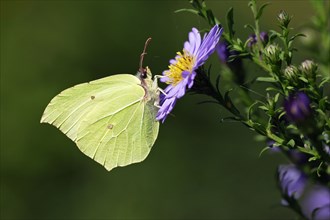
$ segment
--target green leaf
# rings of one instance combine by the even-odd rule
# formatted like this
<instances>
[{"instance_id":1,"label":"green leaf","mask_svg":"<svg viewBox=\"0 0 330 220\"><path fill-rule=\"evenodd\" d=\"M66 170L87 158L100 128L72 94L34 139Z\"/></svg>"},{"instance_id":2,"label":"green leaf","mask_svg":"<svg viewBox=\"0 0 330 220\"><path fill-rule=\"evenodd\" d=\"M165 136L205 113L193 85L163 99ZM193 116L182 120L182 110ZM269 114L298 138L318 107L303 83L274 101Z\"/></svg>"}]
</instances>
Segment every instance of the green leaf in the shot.
<instances>
[{"instance_id":1,"label":"green leaf","mask_svg":"<svg viewBox=\"0 0 330 220\"><path fill-rule=\"evenodd\" d=\"M292 129L297 130L299 129L295 126L297 125L291 124L287 126L287 129Z\"/></svg>"},{"instance_id":2,"label":"green leaf","mask_svg":"<svg viewBox=\"0 0 330 220\"><path fill-rule=\"evenodd\" d=\"M208 18L208 23L212 26L214 26L216 23L217 25L217 23L212 11L210 10L206 10L207 20Z\"/></svg>"},{"instance_id":3,"label":"green leaf","mask_svg":"<svg viewBox=\"0 0 330 220\"><path fill-rule=\"evenodd\" d=\"M306 83L308 83L308 81L305 77L301 76L297 78L301 79L300 80Z\"/></svg>"},{"instance_id":4,"label":"green leaf","mask_svg":"<svg viewBox=\"0 0 330 220\"><path fill-rule=\"evenodd\" d=\"M233 90L229 90L225 93L224 98L224 100L225 104L230 111L236 115L240 114L239 110L235 107L229 95L229 91L230 92Z\"/></svg>"},{"instance_id":5,"label":"green leaf","mask_svg":"<svg viewBox=\"0 0 330 220\"><path fill-rule=\"evenodd\" d=\"M199 0L190 0L189 3L192 4L193 7L198 9L202 9L202 5L200 4Z\"/></svg>"},{"instance_id":6,"label":"green leaf","mask_svg":"<svg viewBox=\"0 0 330 220\"><path fill-rule=\"evenodd\" d=\"M231 7L228 11L226 16L227 26L229 34L229 37L232 38L234 36L235 32L233 28L234 23L233 12L233 8Z\"/></svg>"},{"instance_id":7,"label":"green leaf","mask_svg":"<svg viewBox=\"0 0 330 220\"><path fill-rule=\"evenodd\" d=\"M270 147L267 146L263 148L259 154L258 158L259 157L260 158L265 151L270 150Z\"/></svg>"},{"instance_id":8,"label":"green leaf","mask_svg":"<svg viewBox=\"0 0 330 220\"><path fill-rule=\"evenodd\" d=\"M270 5L270 3L266 3L264 4L260 7L258 11L255 19L257 20L262 16L263 10L264 10L266 6Z\"/></svg>"},{"instance_id":9,"label":"green leaf","mask_svg":"<svg viewBox=\"0 0 330 220\"><path fill-rule=\"evenodd\" d=\"M272 77L258 77L257 76L256 81L261 82L268 82L273 83L278 81Z\"/></svg>"},{"instance_id":10,"label":"green leaf","mask_svg":"<svg viewBox=\"0 0 330 220\"><path fill-rule=\"evenodd\" d=\"M292 139L288 141L287 144L289 146L293 148L294 148L295 144L295 143L294 139Z\"/></svg>"},{"instance_id":11,"label":"green leaf","mask_svg":"<svg viewBox=\"0 0 330 220\"><path fill-rule=\"evenodd\" d=\"M268 140L267 139L265 136L261 135L257 134L259 135L255 135L254 138L254 140L259 142L264 141Z\"/></svg>"},{"instance_id":12,"label":"green leaf","mask_svg":"<svg viewBox=\"0 0 330 220\"><path fill-rule=\"evenodd\" d=\"M319 159L321 157L317 156L316 156L309 158L308 161L309 162L315 161Z\"/></svg>"},{"instance_id":13,"label":"green leaf","mask_svg":"<svg viewBox=\"0 0 330 220\"><path fill-rule=\"evenodd\" d=\"M265 90L268 92L272 91L279 92L279 89L277 88L271 87L267 87Z\"/></svg>"},{"instance_id":14,"label":"green leaf","mask_svg":"<svg viewBox=\"0 0 330 220\"><path fill-rule=\"evenodd\" d=\"M231 116L229 117L221 118L221 122L231 122L236 121L234 122L240 121L240 118L235 117Z\"/></svg>"},{"instance_id":15,"label":"green leaf","mask_svg":"<svg viewBox=\"0 0 330 220\"><path fill-rule=\"evenodd\" d=\"M270 109L268 107L264 106L258 106L258 108L263 110L268 111Z\"/></svg>"},{"instance_id":16,"label":"green leaf","mask_svg":"<svg viewBox=\"0 0 330 220\"><path fill-rule=\"evenodd\" d=\"M254 33L255 32L255 28L251 25L250 24L246 24L245 26L244 24L244 28L247 28L252 29L250 30Z\"/></svg>"},{"instance_id":17,"label":"green leaf","mask_svg":"<svg viewBox=\"0 0 330 220\"><path fill-rule=\"evenodd\" d=\"M274 101L276 104L279 98L280 93L277 93L274 98Z\"/></svg>"},{"instance_id":18,"label":"green leaf","mask_svg":"<svg viewBox=\"0 0 330 220\"><path fill-rule=\"evenodd\" d=\"M284 110L283 112L279 114L278 119L282 119L280 118L283 117L286 113Z\"/></svg>"},{"instance_id":19,"label":"green leaf","mask_svg":"<svg viewBox=\"0 0 330 220\"><path fill-rule=\"evenodd\" d=\"M174 13L187 12L191 13L196 14L198 15L199 13L200 12L194 9L189 9L183 8L185 9L179 9L175 11L174 12Z\"/></svg>"},{"instance_id":20,"label":"green leaf","mask_svg":"<svg viewBox=\"0 0 330 220\"><path fill-rule=\"evenodd\" d=\"M299 33L297 34L296 34L290 38L288 42L293 41L295 38L300 37L306 37L306 35Z\"/></svg>"},{"instance_id":21,"label":"green leaf","mask_svg":"<svg viewBox=\"0 0 330 220\"><path fill-rule=\"evenodd\" d=\"M330 127L330 118L326 115L328 114L324 113L321 109L316 109L316 110L324 119L327 125Z\"/></svg>"},{"instance_id":22,"label":"green leaf","mask_svg":"<svg viewBox=\"0 0 330 220\"><path fill-rule=\"evenodd\" d=\"M248 107L247 112L247 119L250 120L251 119L252 111L254 106L260 102L256 101Z\"/></svg>"},{"instance_id":23,"label":"green leaf","mask_svg":"<svg viewBox=\"0 0 330 220\"><path fill-rule=\"evenodd\" d=\"M242 45L235 44L231 46L233 47L232 48L236 51L242 51L245 49L240 46Z\"/></svg>"},{"instance_id":24,"label":"green leaf","mask_svg":"<svg viewBox=\"0 0 330 220\"><path fill-rule=\"evenodd\" d=\"M323 84L330 83L330 77L326 77L324 78L323 78L319 84L319 88L323 87L325 85Z\"/></svg>"}]
</instances>

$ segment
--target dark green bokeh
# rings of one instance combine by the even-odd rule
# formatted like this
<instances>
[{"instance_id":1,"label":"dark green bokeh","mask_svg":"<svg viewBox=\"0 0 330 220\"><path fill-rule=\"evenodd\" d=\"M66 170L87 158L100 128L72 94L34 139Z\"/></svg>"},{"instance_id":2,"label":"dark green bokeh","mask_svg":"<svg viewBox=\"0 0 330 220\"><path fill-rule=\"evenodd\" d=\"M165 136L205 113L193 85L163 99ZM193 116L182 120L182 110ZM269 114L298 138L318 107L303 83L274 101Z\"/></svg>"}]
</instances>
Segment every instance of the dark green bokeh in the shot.
<instances>
[{"instance_id":1,"label":"dark green bokeh","mask_svg":"<svg viewBox=\"0 0 330 220\"><path fill-rule=\"evenodd\" d=\"M291 218L295 215L289 210L279 206L280 198L274 179L276 165L285 161L281 156L266 154L258 159L263 143L253 141L254 133L237 123L220 123L220 118L228 115L223 108L213 105L195 105L204 97L188 96L178 102L174 111L175 117L169 117L161 127L159 137L149 157L142 163L116 169L109 173L102 167L81 153L72 141L52 126L39 123L43 110L51 99L61 91L76 84L118 73L133 73L137 71L140 54L147 36L153 37L145 62L155 74L160 74L167 66L170 59L181 49L191 27L206 28L206 23L194 15L185 13L175 14L174 10L190 7L187 1L1 1L1 214L1 219L278 219ZM308 1L276 1L266 10L261 29L276 28L276 15L281 8L294 15L293 26L298 26L308 21L312 13ZM235 28L239 36L247 37L250 33L242 27L253 20L246 1L209 1L208 4L222 22L229 7L233 6L235 10Z\"/></svg>"}]
</instances>

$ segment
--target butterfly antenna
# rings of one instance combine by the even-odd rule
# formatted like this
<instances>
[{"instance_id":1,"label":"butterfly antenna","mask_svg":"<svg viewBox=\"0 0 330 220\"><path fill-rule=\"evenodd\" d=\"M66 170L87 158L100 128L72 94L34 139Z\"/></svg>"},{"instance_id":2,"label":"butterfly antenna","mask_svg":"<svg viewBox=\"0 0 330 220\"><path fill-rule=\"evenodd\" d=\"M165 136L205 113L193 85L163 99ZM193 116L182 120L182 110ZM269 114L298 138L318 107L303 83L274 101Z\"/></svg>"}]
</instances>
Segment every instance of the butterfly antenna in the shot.
<instances>
[{"instance_id":1,"label":"butterfly antenna","mask_svg":"<svg viewBox=\"0 0 330 220\"><path fill-rule=\"evenodd\" d=\"M143 69L143 64L144 56L147 54L146 49L148 45L152 38L150 37L146 40L143 51L140 56L140 64L139 71L142 73L146 72L145 71L144 67Z\"/></svg>"}]
</instances>

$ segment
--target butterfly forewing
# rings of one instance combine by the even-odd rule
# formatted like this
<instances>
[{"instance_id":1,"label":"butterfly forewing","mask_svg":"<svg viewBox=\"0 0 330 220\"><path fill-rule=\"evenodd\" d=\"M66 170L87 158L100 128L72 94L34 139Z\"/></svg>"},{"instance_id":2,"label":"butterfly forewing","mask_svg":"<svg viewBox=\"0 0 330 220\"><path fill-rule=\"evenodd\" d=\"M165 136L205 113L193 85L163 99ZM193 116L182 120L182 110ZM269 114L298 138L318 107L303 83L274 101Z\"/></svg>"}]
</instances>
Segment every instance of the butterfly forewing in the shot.
<instances>
[{"instance_id":1,"label":"butterfly forewing","mask_svg":"<svg viewBox=\"0 0 330 220\"><path fill-rule=\"evenodd\" d=\"M53 99L47 107L41 120L41 122L52 124L58 128L77 144L78 148L85 154L104 166L108 171L118 166L124 166L133 163L139 162L145 159L155 141L158 134L159 123L155 119L155 115L157 111L152 100L145 99L146 91L141 85L141 80L131 74L119 74L75 86L62 92Z\"/></svg>"},{"instance_id":2,"label":"butterfly forewing","mask_svg":"<svg viewBox=\"0 0 330 220\"><path fill-rule=\"evenodd\" d=\"M42 117L41 122L49 123L60 129L64 133L71 139L75 141L77 137L77 130L86 115L94 109L96 105L104 100L105 95L110 100L115 100L118 95L125 93L125 89L139 83L139 79L129 74L123 74L107 77L87 83L80 84L65 90L55 97L46 108ZM123 103L113 102L114 104L106 111L115 111L118 109L118 105L126 105L125 101L129 102L131 100L123 100Z\"/></svg>"}]
</instances>

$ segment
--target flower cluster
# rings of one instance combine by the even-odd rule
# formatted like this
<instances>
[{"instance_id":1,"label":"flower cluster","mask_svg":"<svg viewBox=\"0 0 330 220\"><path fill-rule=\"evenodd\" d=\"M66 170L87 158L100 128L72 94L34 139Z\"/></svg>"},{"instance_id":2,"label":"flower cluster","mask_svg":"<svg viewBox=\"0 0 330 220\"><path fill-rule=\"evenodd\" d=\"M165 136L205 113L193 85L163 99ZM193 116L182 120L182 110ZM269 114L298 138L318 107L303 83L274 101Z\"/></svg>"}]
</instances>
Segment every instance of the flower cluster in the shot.
<instances>
[{"instance_id":1,"label":"flower cluster","mask_svg":"<svg viewBox=\"0 0 330 220\"><path fill-rule=\"evenodd\" d=\"M182 52L178 52L176 57L170 61L168 69L164 71L161 80L168 85L160 96L160 106L157 116L157 120L164 122L178 100L184 96L189 89L195 93L205 95L213 99L207 102L217 103L230 112L232 116L224 119L228 119L240 122L260 136L260 140L267 141L266 146L261 152L267 149L277 153L283 153L291 163L287 165L279 165L277 172L277 179L282 197L282 205L289 207L303 218L320 220L325 219L330 219L330 125L330 102L327 91L330 80L329 75L330 61L321 63L307 59L299 64L295 63L293 57L297 50L293 46L293 42L303 34L291 34L293 29L289 27L292 16L288 15L285 11L281 11L277 17L279 31L273 30L260 31L259 21L267 4L258 8L255 0L251 0L249 4L255 20L254 25L248 24L244 27L249 27L253 32L247 39L243 40L235 36L233 17L233 9L228 10L227 17L227 24L228 30L224 31L210 9L206 7L205 2L201 3L197 0L190 0L194 9L184 9L179 11L188 11L200 16L208 22L212 28L203 38L195 27L189 34L189 40L184 43L184 48ZM211 68L204 68L204 63L215 50L218 54L219 62L222 67L219 75L213 84L211 77ZM316 26L328 37L328 29L323 20L313 19L319 22ZM315 1L316 9L323 17L327 16L322 7L320 1ZM256 82L262 84L265 89L257 92ZM252 71L244 65L249 62L256 66ZM321 41L324 45L328 44L328 38L324 37ZM251 81L247 81L250 71L254 74ZM221 75L221 84L225 83L226 87L219 87ZM236 95L234 101L232 93Z\"/></svg>"}]
</instances>

